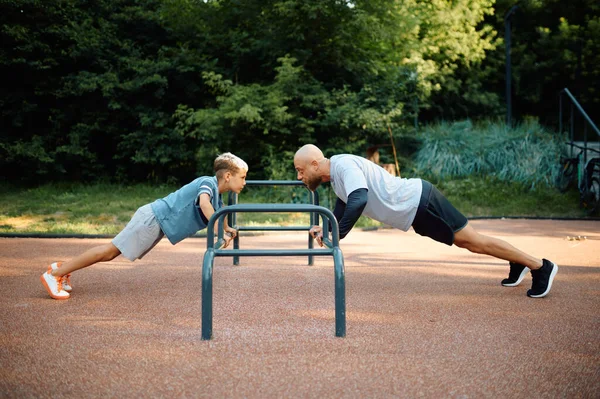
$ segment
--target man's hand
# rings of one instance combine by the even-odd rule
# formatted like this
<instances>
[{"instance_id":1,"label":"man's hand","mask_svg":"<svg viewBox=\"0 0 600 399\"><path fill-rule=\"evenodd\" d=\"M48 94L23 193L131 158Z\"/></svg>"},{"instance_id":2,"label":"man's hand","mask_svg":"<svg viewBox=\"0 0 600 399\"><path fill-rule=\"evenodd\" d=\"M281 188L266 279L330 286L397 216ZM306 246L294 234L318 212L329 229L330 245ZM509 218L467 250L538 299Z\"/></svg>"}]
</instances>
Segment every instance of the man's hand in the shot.
<instances>
[{"instance_id":1,"label":"man's hand","mask_svg":"<svg viewBox=\"0 0 600 399\"><path fill-rule=\"evenodd\" d=\"M323 238L322 229L320 226L314 226L309 230L309 234L316 240L318 244L322 247L324 246L323 242Z\"/></svg>"}]
</instances>

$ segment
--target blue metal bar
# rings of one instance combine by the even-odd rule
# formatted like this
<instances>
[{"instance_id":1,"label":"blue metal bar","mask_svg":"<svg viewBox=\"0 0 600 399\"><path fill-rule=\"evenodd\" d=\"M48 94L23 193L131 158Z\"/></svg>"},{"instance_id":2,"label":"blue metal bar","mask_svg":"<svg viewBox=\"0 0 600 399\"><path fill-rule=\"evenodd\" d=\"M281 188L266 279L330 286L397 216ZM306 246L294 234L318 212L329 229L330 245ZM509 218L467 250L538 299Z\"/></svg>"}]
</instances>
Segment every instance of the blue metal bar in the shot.
<instances>
[{"instance_id":1,"label":"blue metal bar","mask_svg":"<svg viewBox=\"0 0 600 399\"><path fill-rule=\"evenodd\" d=\"M311 199L311 203L315 205L319 205L319 199L318 192L309 190L309 194ZM311 226L319 225L319 215L316 213L310 213L310 222ZM311 250L314 246L314 242L313 238L309 234L307 238L308 240L308 246ZM310 266L314 265L314 260L312 255L308 255L308 265Z\"/></svg>"},{"instance_id":2,"label":"blue metal bar","mask_svg":"<svg viewBox=\"0 0 600 399\"><path fill-rule=\"evenodd\" d=\"M571 93L566 87L562 92L566 93L571 100L572 102L577 108L584 118L596 133L599 137L600 135L600 130L594 123L582 107Z\"/></svg>"},{"instance_id":3,"label":"blue metal bar","mask_svg":"<svg viewBox=\"0 0 600 399\"><path fill-rule=\"evenodd\" d=\"M208 248L204 255L202 273L203 278L202 281L202 301L201 306L202 312L201 316L202 320L202 340L208 340L212 338L212 316L213 308L212 304L213 294L213 286L212 282L214 258L214 248Z\"/></svg>"},{"instance_id":4,"label":"blue metal bar","mask_svg":"<svg viewBox=\"0 0 600 399\"><path fill-rule=\"evenodd\" d=\"M306 231L310 230L311 226L239 226L237 231Z\"/></svg>"},{"instance_id":5,"label":"blue metal bar","mask_svg":"<svg viewBox=\"0 0 600 399\"><path fill-rule=\"evenodd\" d=\"M304 186L304 182L303 184L302 181L296 180L247 180L246 182L246 186L272 186L276 185L289 186Z\"/></svg>"},{"instance_id":6,"label":"blue metal bar","mask_svg":"<svg viewBox=\"0 0 600 399\"><path fill-rule=\"evenodd\" d=\"M296 180L246 180L246 186L302 186L308 189L302 181ZM230 222L230 226L236 226L239 232L243 230L248 231L302 231L305 229L291 229L287 227L278 227L262 228L254 227L251 229L244 227L237 226L237 219L236 214L233 214L233 224ZM319 200L318 193L309 190L310 203L314 205L319 205ZM310 225L319 225L319 216L315 213L310 213ZM230 192L228 204L238 204L238 195ZM240 235L238 234L234 239L233 249L239 249L240 241ZM314 245L312 237L308 235L307 240L308 249L312 249ZM313 255L308 254L308 265L312 266L314 263ZM233 265L239 265L239 256L235 255L233 258ZM305 230L310 230L310 226L309 228Z\"/></svg>"},{"instance_id":7,"label":"blue metal bar","mask_svg":"<svg viewBox=\"0 0 600 399\"><path fill-rule=\"evenodd\" d=\"M201 336L203 340L210 340L212 336L212 321L213 311L212 302L213 298L212 281L214 260L215 256L232 256L234 252L239 256L290 256L311 254L315 256L332 255L334 262L335 292L335 316L336 320L335 333L336 337L344 337L346 333L345 282L345 275L342 251L339 247L339 226L331 210L317 205L307 204L239 204L221 208L212 215L207 226L207 250L204 255L202 277L202 332ZM235 250L225 251L218 248L219 240L215 246L214 224L225 217L225 215L237 212L301 212L314 213L322 216L325 223L331 222L332 228L332 240L326 239L326 243L330 249L305 249L283 250Z\"/></svg>"},{"instance_id":8,"label":"blue metal bar","mask_svg":"<svg viewBox=\"0 0 600 399\"><path fill-rule=\"evenodd\" d=\"M257 257L264 256L303 256L311 254L314 256L333 256L333 249L279 249L269 250L265 249L257 250L247 250L241 249L236 250L220 249L215 251L214 257L234 256L232 255L245 256L253 256Z\"/></svg>"},{"instance_id":9,"label":"blue metal bar","mask_svg":"<svg viewBox=\"0 0 600 399\"><path fill-rule=\"evenodd\" d=\"M267 212L272 213L304 212L308 213L313 212L319 214L332 222L332 241L334 246L339 246L339 227L332 211L325 207L309 204L239 204L230 206L223 207L218 210L212 215L207 228L208 245L214 246L214 222L226 214L236 212L263 213Z\"/></svg>"}]
</instances>

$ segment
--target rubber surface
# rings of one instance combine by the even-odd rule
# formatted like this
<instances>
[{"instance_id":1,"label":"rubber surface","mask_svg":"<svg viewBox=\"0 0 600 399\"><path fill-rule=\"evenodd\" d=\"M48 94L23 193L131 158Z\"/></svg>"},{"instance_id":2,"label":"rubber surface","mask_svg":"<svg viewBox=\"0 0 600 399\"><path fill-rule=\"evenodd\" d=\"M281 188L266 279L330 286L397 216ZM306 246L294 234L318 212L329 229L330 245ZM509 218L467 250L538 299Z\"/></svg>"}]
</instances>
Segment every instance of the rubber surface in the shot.
<instances>
[{"instance_id":1,"label":"rubber surface","mask_svg":"<svg viewBox=\"0 0 600 399\"><path fill-rule=\"evenodd\" d=\"M335 338L333 259L318 257L312 267L307 266L307 258L241 258L241 266L232 266L232 258L216 258L214 274L214 338L209 342L200 340L201 263L206 244L205 238L191 238L173 247L164 239L144 260L132 263L121 257L72 274L72 297L64 302L50 299L38 278L50 262L64 260L109 239L0 239L0 397L76 398L132 397L269 398L509 397L514 398L597 397L600 385L600 221L478 220L470 222L478 231L504 239L535 256L548 258L560 266L551 292L545 298L533 299L525 295L532 282L529 274L518 287L502 287L499 282L508 276L508 263L438 243L414 233L388 229L370 232L353 231L342 242L346 268L347 338ZM306 232L242 237L241 248L306 248ZM583 236L587 239L571 240L566 237Z\"/></svg>"}]
</instances>

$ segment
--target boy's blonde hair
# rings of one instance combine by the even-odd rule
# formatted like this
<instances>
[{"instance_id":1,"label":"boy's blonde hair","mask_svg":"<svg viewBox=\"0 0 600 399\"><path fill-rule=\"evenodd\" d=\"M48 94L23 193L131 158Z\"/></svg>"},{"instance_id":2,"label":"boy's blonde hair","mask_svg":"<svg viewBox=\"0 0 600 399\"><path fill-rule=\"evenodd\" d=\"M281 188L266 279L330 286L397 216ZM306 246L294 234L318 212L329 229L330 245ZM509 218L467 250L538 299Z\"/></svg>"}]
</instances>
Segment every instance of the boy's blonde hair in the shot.
<instances>
[{"instance_id":1,"label":"boy's blonde hair","mask_svg":"<svg viewBox=\"0 0 600 399\"><path fill-rule=\"evenodd\" d=\"M216 175L218 179L221 179L226 172L229 172L236 176L241 170L248 172L248 166L245 161L233 154L229 152L220 155L215 159L214 164L214 170Z\"/></svg>"}]
</instances>

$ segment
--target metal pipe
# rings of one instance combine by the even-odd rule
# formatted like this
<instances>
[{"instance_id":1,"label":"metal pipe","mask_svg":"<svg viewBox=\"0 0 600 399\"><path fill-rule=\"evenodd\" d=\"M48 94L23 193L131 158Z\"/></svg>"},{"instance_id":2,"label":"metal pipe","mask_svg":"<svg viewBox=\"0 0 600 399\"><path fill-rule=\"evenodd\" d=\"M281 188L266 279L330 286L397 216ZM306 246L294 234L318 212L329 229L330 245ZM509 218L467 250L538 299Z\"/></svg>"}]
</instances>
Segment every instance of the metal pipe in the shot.
<instances>
[{"instance_id":1,"label":"metal pipe","mask_svg":"<svg viewBox=\"0 0 600 399\"><path fill-rule=\"evenodd\" d=\"M568 95L572 102L572 106L575 105L580 112L584 118L596 133L599 137L600 135L600 130L591 119L580 104L578 102L575 98L567 88L566 87L563 91Z\"/></svg>"},{"instance_id":2,"label":"metal pipe","mask_svg":"<svg viewBox=\"0 0 600 399\"><path fill-rule=\"evenodd\" d=\"M511 71L511 24L510 19L514 12L518 9L518 5L513 5L506 14L504 18L505 28L505 54L506 58L505 62L506 84L506 123L510 128L512 125L512 114Z\"/></svg>"},{"instance_id":3,"label":"metal pipe","mask_svg":"<svg viewBox=\"0 0 600 399\"><path fill-rule=\"evenodd\" d=\"M214 251L214 256L217 257L233 256L234 254L240 256L252 256L256 257L265 256L304 256L312 254L314 256L333 256L333 250L329 249L253 249L247 250L243 249L237 250L219 249Z\"/></svg>"},{"instance_id":4,"label":"metal pipe","mask_svg":"<svg viewBox=\"0 0 600 399\"><path fill-rule=\"evenodd\" d=\"M339 246L339 226L331 210L321 206L305 204L238 204L221 208L214 213L209 220L207 228L207 249L203 258L202 283L202 332L201 336L203 340L210 340L212 336L213 287L212 282L214 257L219 256L231 256L235 253L239 256L296 256L301 255L324 256L333 256L334 264L335 294L335 335L343 338L346 334L345 275L342 252ZM323 217L324 224L331 222L332 230L332 241L327 240L326 243L331 245L329 249L304 249L282 250L227 250L215 249L215 241L214 224L218 221L220 224L226 215L234 212L302 212L318 214Z\"/></svg>"}]
</instances>

